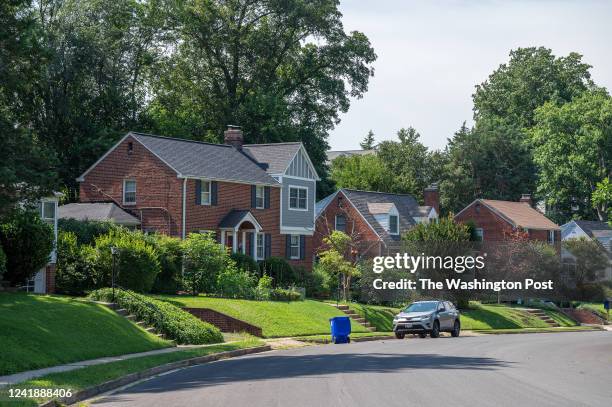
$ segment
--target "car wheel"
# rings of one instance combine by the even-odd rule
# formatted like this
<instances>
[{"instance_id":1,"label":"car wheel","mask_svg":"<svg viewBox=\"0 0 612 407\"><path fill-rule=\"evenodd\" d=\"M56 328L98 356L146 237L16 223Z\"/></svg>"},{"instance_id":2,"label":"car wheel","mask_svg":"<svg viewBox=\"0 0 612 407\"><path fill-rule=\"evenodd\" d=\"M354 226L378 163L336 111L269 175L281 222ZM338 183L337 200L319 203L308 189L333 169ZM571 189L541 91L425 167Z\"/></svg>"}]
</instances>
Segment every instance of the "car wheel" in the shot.
<instances>
[{"instance_id":1,"label":"car wheel","mask_svg":"<svg viewBox=\"0 0 612 407\"><path fill-rule=\"evenodd\" d=\"M427 333L423 332L424 333L420 333L417 335L421 338L425 338L427 337Z\"/></svg>"},{"instance_id":2,"label":"car wheel","mask_svg":"<svg viewBox=\"0 0 612 407\"><path fill-rule=\"evenodd\" d=\"M430 335L431 338L438 338L440 335L440 329L439 322L437 321L435 321L432 328Z\"/></svg>"},{"instance_id":3,"label":"car wheel","mask_svg":"<svg viewBox=\"0 0 612 407\"><path fill-rule=\"evenodd\" d=\"M404 333L396 332L395 335L396 338L399 339L404 339L405 335Z\"/></svg>"},{"instance_id":4,"label":"car wheel","mask_svg":"<svg viewBox=\"0 0 612 407\"><path fill-rule=\"evenodd\" d=\"M453 329L451 332L451 336L454 337L459 337L460 333L460 323L457 319L454 323Z\"/></svg>"}]
</instances>

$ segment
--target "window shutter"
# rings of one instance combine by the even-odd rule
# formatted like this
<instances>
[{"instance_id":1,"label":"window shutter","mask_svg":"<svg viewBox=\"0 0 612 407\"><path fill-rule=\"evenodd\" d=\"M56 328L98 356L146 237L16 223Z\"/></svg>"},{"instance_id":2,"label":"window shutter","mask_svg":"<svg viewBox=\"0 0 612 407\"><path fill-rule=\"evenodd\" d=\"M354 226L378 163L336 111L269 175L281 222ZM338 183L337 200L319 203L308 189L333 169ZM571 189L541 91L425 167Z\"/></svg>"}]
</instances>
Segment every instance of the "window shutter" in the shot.
<instances>
[{"instance_id":1,"label":"window shutter","mask_svg":"<svg viewBox=\"0 0 612 407\"><path fill-rule=\"evenodd\" d=\"M212 181L211 184L211 205L216 206L217 204L217 197L218 185L217 181Z\"/></svg>"},{"instance_id":2,"label":"window shutter","mask_svg":"<svg viewBox=\"0 0 612 407\"><path fill-rule=\"evenodd\" d=\"M291 258L291 235L287 234L289 235L286 235L286 258L289 259Z\"/></svg>"},{"instance_id":3,"label":"window shutter","mask_svg":"<svg viewBox=\"0 0 612 407\"><path fill-rule=\"evenodd\" d=\"M254 232L250 232L249 235L249 243L251 250L251 256L254 260L256 257L256 245L255 234Z\"/></svg>"},{"instance_id":4,"label":"window shutter","mask_svg":"<svg viewBox=\"0 0 612 407\"><path fill-rule=\"evenodd\" d=\"M196 205L201 205L201 199L202 181L200 180L196 180L196 186L195 201Z\"/></svg>"},{"instance_id":5,"label":"window shutter","mask_svg":"<svg viewBox=\"0 0 612 407\"><path fill-rule=\"evenodd\" d=\"M265 234L265 243L264 241L265 247L265 256L264 256L266 259L271 257L271 234Z\"/></svg>"},{"instance_id":6,"label":"window shutter","mask_svg":"<svg viewBox=\"0 0 612 407\"><path fill-rule=\"evenodd\" d=\"M256 208L256 185L251 185L251 208Z\"/></svg>"},{"instance_id":7,"label":"window shutter","mask_svg":"<svg viewBox=\"0 0 612 407\"><path fill-rule=\"evenodd\" d=\"M299 256L301 260L304 260L305 256L305 235L300 235L300 256Z\"/></svg>"},{"instance_id":8,"label":"window shutter","mask_svg":"<svg viewBox=\"0 0 612 407\"><path fill-rule=\"evenodd\" d=\"M271 187L269 186L265 186L264 189L264 208L266 209L270 208L270 197Z\"/></svg>"}]
</instances>

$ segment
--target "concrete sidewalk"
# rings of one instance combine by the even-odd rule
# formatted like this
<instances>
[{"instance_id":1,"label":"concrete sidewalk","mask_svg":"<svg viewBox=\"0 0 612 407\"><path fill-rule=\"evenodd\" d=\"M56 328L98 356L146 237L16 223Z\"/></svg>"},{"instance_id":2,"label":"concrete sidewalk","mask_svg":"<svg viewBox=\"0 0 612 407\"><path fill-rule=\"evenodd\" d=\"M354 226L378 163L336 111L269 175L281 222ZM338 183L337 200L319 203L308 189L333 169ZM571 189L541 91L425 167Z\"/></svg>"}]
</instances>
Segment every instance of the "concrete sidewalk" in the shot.
<instances>
[{"instance_id":1,"label":"concrete sidewalk","mask_svg":"<svg viewBox=\"0 0 612 407\"><path fill-rule=\"evenodd\" d=\"M212 344L208 345L181 345L174 347L166 348L150 351L115 356L111 356L81 361L34 370L26 371L4 376L0 376L0 388L52 373L65 372L80 369L89 366L141 357L169 353L188 349L219 345L217 344ZM232 342L223 342L227 344Z\"/></svg>"}]
</instances>

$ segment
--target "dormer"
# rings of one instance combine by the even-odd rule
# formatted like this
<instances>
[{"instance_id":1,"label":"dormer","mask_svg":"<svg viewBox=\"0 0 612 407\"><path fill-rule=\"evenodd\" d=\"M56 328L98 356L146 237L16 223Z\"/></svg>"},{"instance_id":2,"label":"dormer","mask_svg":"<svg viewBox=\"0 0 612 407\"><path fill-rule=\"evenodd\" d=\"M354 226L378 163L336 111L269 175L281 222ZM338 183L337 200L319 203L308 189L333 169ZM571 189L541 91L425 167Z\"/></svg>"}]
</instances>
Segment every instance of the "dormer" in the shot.
<instances>
[{"instance_id":1,"label":"dormer","mask_svg":"<svg viewBox=\"0 0 612 407\"><path fill-rule=\"evenodd\" d=\"M400 234L399 221L399 213L394 203L378 203L370 202L366 205L368 206L368 211L373 215L376 220L387 233L394 236Z\"/></svg>"}]
</instances>

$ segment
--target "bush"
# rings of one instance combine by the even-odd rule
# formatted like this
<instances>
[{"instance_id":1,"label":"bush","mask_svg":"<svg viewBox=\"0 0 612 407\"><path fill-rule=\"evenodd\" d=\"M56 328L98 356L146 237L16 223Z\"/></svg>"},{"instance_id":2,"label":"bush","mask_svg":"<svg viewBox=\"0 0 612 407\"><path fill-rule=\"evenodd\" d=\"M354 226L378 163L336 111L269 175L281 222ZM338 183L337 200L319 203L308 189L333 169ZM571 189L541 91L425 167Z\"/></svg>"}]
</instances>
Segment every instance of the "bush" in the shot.
<instances>
[{"instance_id":1,"label":"bush","mask_svg":"<svg viewBox=\"0 0 612 407\"><path fill-rule=\"evenodd\" d=\"M238 268L246 271L252 274L257 274L259 270L257 262L251 257L245 254L237 252L230 255L231 259L235 262Z\"/></svg>"},{"instance_id":2,"label":"bush","mask_svg":"<svg viewBox=\"0 0 612 407\"><path fill-rule=\"evenodd\" d=\"M222 247L209 233L204 234L192 233L182 243L184 258L184 284L195 294L197 292L216 292L217 277L228 265L233 263L228 254L226 248Z\"/></svg>"},{"instance_id":3,"label":"bush","mask_svg":"<svg viewBox=\"0 0 612 407\"><path fill-rule=\"evenodd\" d=\"M266 274L272 277L274 287L279 287L288 286L292 284L296 284L297 282L296 274L291 266L284 258L278 257L271 257L264 260L259 264L260 275Z\"/></svg>"},{"instance_id":4,"label":"bush","mask_svg":"<svg viewBox=\"0 0 612 407\"><path fill-rule=\"evenodd\" d=\"M1 245L0 248L0 281L2 281L3 276L6 271L6 257L4 252Z\"/></svg>"},{"instance_id":5,"label":"bush","mask_svg":"<svg viewBox=\"0 0 612 407\"><path fill-rule=\"evenodd\" d=\"M75 233L79 245L87 244L88 245L93 245L97 237L104 235L122 228L122 227L111 222L105 221L85 221L74 219L58 219L58 229L62 231Z\"/></svg>"},{"instance_id":6,"label":"bush","mask_svg":"<svg viewBox=\"0 0 612 407\"><path fill-rule=\"evenodd\" d=\"M270 300L270 293L272 289L273 281L271 277L265 274L258 280L257 286L254 291L254 296L256 300L265 301Z\"/></svg>"},{"instance_id":7,"label":"bush","mask_svg":"<svg viewBox=\"0 0 612 407\"><path fill-rule=\"evenodd\" d=\"M125 309L145 323L154 327L158 331L179 344L206 344L223 342L223 337L219 329L207 323L171 304L129 291L115 290L115 301L120 307ZM90 298L94 300L111 302L112 298L112 288L103 288L90 293Z\"/></svg>"},{"instance_id":8,"label":"bush","mask_svg":"<svg viewBox=\"0 0 612 407\"><path fill-rule=\"evenodd\" d=\"M56 277L56 288L58 292L73 295L80 295L96 287L100 280L95 271L95 267L96 250L89 245L78 245L76 235L72 232L62 232L58 233L57 252Z\"/></svg>"},{"instance_id":9,"label":"bush","mask_svg":"<svg viewBox=\"0 0 612 407\"><path fill-rule=\"evenodd\" d=\"M175 293L182 288L182 258L183 254L180 239L161 234L154 234L147 236L147 241L155 247L158 254L161 270L156 279L151 292L162 293Z\"/></svg>"},{"instance_id":10,"label":"bush","mask_svg":"<svg viewBox=\"0 0 612 407\"><path fill-rule=\"evenodd\" d=\"M0 243L6 256L6 272L3 278L14 285L23 283L34 275L49 262L50 256L54 242L54 233L52 227L45 223L34 211L23 209L13 211L0 227Z\"/></svg>"},{"instance_id":11,"label":"bush","mask_svg":"<svg viewBox=\"0 0 612 407\"><path fill-rule=\"evenodd\" d=\"M335 279L319 267L316 264L310 272L305 267L295 267L294 270L297 276L297 285L305 288L307 298L329 298L334 287L337 288L337 280ZM333 281L336 281L334 286Z\"/></svg>"},{"instance_id":12,"label":"bush","mask_svg":"<svg viewBox=\"0 0 612 407\"><path fill-rule=\"evenodd\" d=\"M254 298L255 278L247 271L239 269L235 265L230 265L217 276L217 293L227 298Z\"/></svg>"},{"instance_id":13,"label":"bush","mask_svg":"<svg viewBox=\"0 0 612 407\"><path fill-rule=\"evenodd\" d=\"M298 301L303 299L301 293L296 290L291 288L287 289L280 288L276 288L270 291L270 300L275 301Z\"/></svg>"},{"instance_id":14,"label":"bush","mask_svg":"<svg viewBox=\"0 0 612 407\"><path fill-rule=\"evenodd\" d=\"M97 251L96 262L96 269L101 276L101 280L105 286L111 285L112 263L111 247L116 247L119 251L116 261L116 283L123 288L141 292L149 292L160 270L160 265L157 253L153 246L147 243L145 237L141 232L124 230L116 230L95 239L95 246Z\"/></svg>"}]
</instances>

